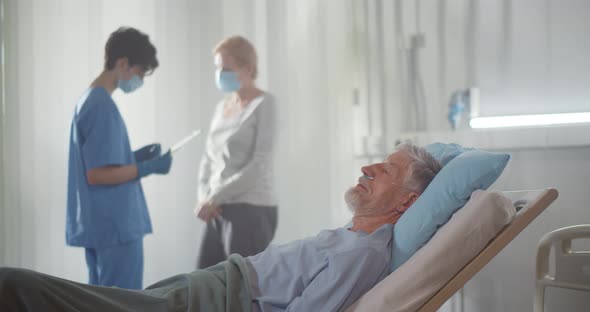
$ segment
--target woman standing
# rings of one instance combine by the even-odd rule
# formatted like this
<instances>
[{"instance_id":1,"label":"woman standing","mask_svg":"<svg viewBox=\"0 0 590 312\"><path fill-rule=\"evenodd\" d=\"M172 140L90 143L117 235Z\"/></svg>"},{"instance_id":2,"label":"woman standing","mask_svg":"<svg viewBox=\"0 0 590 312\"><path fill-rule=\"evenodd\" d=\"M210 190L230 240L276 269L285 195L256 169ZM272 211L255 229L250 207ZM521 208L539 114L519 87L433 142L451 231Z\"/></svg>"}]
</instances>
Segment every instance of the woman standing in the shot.
<instances>
[{"instance_id":1,"label":"woman standing","mask_svg":"<svg viewBox=\"0 0 590 312\"><path fill-rule=\"evenodd\" d=\"M217 106L212 120L204 154L201 160L198 183L198 192L199 202L195 208L195 216L207 223L197 264L198 268L205 268L224 260L232 253L237 253L243 256L251 256L266 249L273 237L277 226L277 203L273 189L273 155L276 121L276 104L273 96L257 87L255 81L257 74L257 56L253 45L243 37L235 36L226 39L217 44L213 51L216 68L216 86L228 95Z\"/></svg>"}]
</instances>

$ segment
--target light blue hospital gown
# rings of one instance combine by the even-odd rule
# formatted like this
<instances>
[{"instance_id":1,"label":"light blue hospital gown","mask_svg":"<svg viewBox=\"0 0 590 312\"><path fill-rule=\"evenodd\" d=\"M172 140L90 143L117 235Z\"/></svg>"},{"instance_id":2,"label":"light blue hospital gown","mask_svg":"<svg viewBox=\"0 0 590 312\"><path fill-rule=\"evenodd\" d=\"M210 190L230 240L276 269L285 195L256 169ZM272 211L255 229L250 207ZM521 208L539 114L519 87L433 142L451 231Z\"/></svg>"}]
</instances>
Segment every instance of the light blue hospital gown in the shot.
<instances>
[{"instance_id":1,"label":"light blue hospital gown","mask_svg":"<svg viewBox=\"0 0 590 312\"><path fill-rule=\"evenodd\" d=\"M252 266L252 285L254 300L254 306L263 312L286 311L342 311L351 305L363 294L388 275L391 256L391 245L393 225L387 224L370 234L355 232L343 228L322 231L317 236L296 241L280 246L272 245L262 253L248 258Z\"/></svg>"}]
</instances>

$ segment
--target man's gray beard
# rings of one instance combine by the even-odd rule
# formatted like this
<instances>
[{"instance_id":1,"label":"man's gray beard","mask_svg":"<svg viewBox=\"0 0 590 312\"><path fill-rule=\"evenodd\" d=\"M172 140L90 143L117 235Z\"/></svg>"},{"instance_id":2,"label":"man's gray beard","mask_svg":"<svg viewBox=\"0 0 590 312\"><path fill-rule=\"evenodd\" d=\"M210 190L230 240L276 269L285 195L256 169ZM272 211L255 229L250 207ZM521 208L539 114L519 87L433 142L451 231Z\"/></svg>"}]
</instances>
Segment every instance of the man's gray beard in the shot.
<instances>
[{"instance_id":1,"label":"man's gray beard","mask_svg":"<svg viewBox=\"0 0 590 312\"><path fill-rule=\"evenodd\" d=\"M351 188L345 192L345 201L349 209L355 216L360 217L365 217L374 215L379 213L379 211L383 210L382 207L378 207L363 205L362 199L358 191L353 188Z\"/></svg>"},{"instance_id":2,"label":"man's gray beard","mask_svg":"<svg viewBox=\"0 0 590 312\"><path fill-rule=\"evenodd\" d=\"M360 197L354 188L349 188L345 193L345 201L350 211L354 213L359 204L360 200Z\"/></svg>"}]
</instances>

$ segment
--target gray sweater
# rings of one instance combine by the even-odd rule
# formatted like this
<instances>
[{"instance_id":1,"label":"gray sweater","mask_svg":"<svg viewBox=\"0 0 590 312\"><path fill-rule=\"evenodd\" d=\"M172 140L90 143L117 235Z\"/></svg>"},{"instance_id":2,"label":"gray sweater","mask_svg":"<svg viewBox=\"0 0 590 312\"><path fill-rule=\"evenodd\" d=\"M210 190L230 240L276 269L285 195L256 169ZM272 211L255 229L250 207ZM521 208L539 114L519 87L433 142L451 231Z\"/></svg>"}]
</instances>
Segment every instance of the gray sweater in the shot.
<instances>
[{"instance_id":1,"label":"gray sweater","mask_svg":"<svg viewBox=\"0 0 590 312\"><path fill-rule=\"evenodd\" d=\"M200 201L211 200L217 205L229 203L244 203L265 206L275 206L277 203L273 188L274 187L273 176L274 151L276 128L276 106L274 98L271 94L266 93L255 99L241 112L226 119L223 114L225 100L218 102L211 124L204 153L201 159L198 182L198 195Z\"/></svg>"}]
</instances>

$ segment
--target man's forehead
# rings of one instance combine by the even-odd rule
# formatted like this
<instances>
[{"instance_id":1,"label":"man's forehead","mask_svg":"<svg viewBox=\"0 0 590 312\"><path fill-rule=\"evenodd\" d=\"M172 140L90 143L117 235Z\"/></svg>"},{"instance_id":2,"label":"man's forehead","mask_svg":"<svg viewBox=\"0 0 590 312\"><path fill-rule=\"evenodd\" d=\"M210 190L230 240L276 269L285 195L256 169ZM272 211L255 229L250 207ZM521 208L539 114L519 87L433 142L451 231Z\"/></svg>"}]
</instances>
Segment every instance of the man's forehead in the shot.
<instances>
[{"instance_id":1,"label":"man's forehead","mask_svg":"<svg viewBox=\"0 0 590 312\"><path fill-rule=\"evenodd\" d=\"M404 151L398 151L389 155L384 161L384 163L390 164L394 166L402 167L406 166L409 161L409 155Z\"/></svg>"},{"instance_id":2,"label":"man's forehead","mask_svg":"<svg viewBox=\"0 0 590 312\"><path fill-rule=\"evenodd\" d=\"M400 161L404 162L408 160L408 153L407 153L404 151L398 151L391 154L385 158L384 162L400 162Z\"/></svg>"}]
</instances>

